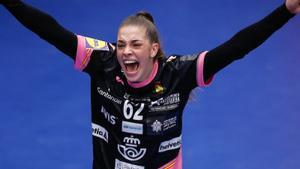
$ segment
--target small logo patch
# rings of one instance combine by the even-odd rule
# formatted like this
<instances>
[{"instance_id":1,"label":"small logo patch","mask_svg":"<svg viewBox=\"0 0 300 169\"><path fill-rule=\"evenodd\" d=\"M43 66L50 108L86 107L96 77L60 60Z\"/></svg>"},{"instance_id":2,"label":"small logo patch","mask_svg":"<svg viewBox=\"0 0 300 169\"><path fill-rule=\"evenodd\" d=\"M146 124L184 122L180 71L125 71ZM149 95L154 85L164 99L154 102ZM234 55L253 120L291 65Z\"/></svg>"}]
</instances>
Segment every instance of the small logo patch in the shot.
<instances>
[{"instance_id":1,"label":"small logo patch","mask_svg":"<svg viewBox=\"0 0 300 169\"><path fill-rule=\"evenodd\" d=\"M156 133L161 131L162 129L162 123L160 121L156 120L157 121L153 122L152 126L151 124L152 130L153 132L157 132Z\"/></svg>"},{"instance_id":2,"label":"small logo patch","mask_svg":"<svg viewBox=\"0 0 300 169\"><path fill-rule=\"evenodd\" d=\"M96 50L103 50L108 51L109 49L107 43L107 42L91 38L87 37L85 37L87 43L87 47L90 47Z\"/></svg>"},{"instance_id":3,"label":"small logo patch","mask_svg":"<svg viewBox=\"0 0 300 169\"><path fill-rule=\"evenodd\" d=\"M143 124L138 123L134 123L126 121L122 121L122 132L130 133L135 134L141 134L139 135L143 134Z\"/></svg>"},{"instance_id":4,"label":"small logo patch","mask_svg":"<svg viewBox=\"0 0 300 169\"><path fill-rule=\"evenodd\" d=\"M144 166L140 166L132 164L127 163L119 160L117 159L115 159L115 169L144 169Z\"/></svg>"},{"instance_id":5,"label":"small logo patch","mask_svg":"<svg viewBox=\"0 0 300 169\"><path fill-rule=\"evenodd\" d=\"M159 147L159 153L167 151L176 149L181 147L181 136L174 138L170 140L162 142Z\"/></svg>"}]
</instances>

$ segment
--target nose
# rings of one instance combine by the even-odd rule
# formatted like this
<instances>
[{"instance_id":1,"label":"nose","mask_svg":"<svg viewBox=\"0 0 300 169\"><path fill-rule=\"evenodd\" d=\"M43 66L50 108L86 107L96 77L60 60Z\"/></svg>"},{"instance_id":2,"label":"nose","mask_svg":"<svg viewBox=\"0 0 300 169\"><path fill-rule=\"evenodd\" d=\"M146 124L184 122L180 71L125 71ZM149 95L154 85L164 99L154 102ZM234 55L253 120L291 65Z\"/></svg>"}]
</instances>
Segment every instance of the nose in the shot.
<instances>
[{"instance_id":1,"label":"nose","mask_svg":"<svg viewBox=\"0 0 300 169\"><path fill-rule=\"evenodd\" d=\"M131 50L130 46L126 45L128 46L125 46L124 50L124 54L127 55L133 54L132 53L132 48Z\"/></svg>"}]
</instances>

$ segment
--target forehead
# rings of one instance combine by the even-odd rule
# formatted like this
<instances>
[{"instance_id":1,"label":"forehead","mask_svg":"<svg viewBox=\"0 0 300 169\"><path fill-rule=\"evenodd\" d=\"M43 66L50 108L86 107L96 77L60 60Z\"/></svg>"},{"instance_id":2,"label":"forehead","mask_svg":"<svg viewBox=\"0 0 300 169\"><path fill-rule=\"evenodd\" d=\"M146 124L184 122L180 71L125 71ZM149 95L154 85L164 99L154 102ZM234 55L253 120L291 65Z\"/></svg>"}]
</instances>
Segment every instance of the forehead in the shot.
<instances>
[{"instance_id":1,"label":"forehead","mask_svg":"<svg viewBox=\"0 0 300 169\"><path fill-rule=\"evenodd\" d=\"M118 41L123 41L127 42L135 40L146 40L146 28L142 27L144 26L129 25L128 26L124 26L119 29L118 36Z\"/></svg>"}]
</instances>

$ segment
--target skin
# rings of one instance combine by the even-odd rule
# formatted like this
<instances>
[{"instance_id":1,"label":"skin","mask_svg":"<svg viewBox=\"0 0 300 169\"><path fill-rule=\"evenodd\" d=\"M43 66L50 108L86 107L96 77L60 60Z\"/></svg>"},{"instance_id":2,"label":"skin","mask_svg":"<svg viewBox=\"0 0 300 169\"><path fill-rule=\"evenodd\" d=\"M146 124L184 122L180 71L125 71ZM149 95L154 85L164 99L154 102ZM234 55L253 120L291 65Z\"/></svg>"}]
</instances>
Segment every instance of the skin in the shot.
<instances>
[{"instance_id":1,"label":"skin","mask_svg":"<svg viewBox=\"0 0 300 169\"><path fill-rule=\"evenodd\" d=\"M291 13L296 14L300 12L300 0L286 0L285 4L287 8Z\"/></svg>"},{"instance_id":2,"label":"skin","mask_svg":"<svg viewBox=\"0 0 300 169\"><path fill-rule=\"evenodd\" d=\"M124 26L120 28L118 33L117 50L117 55L118 61L128 81L135 83L144 81L149 77L152 71L155 61L155 57L157 53L159 48L159 44L150 42L146 34L146 28L141 26L129 25L128 26Z\"/></svg>"},{"instance_id":3,"label":"skin","mask_svg":"<svg viewBox=\"0 0 300 169\"><path fill-rule=\"evenodd\" d=\"M118 33L117 50L117 55L118 61L128 81L135 83L136 82L141 82L147 79L150 75L154 65L155 57L159 48L159 44L150 42L148 37L146 35L146 28L139 26L132 25L128 25L120 28ZM296 14L300 12L300 0L285 0L285 4L287 8L291 13ZM137 64L128 64L130 63L139 63Z\"/></svg>"}]
</instances>

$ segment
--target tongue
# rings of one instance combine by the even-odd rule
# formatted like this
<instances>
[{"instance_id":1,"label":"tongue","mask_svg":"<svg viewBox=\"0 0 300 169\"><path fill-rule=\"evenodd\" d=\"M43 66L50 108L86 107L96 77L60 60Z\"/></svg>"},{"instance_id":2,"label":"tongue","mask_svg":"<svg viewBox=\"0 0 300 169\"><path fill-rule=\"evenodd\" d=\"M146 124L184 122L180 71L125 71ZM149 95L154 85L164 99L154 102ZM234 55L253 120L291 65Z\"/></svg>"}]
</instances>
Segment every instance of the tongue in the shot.
<instances>
[{"instance_id":1,"label":"tongue","mask_svg":"<svg viewBox=\"0 0 300 169\"><path fill-rule=\"evenodd\" d=\"M130 64L127 64L126 67L127 71L131 72L136 71L138 67L138 63L134 63Z\"/></svg>"}]
</instances>

